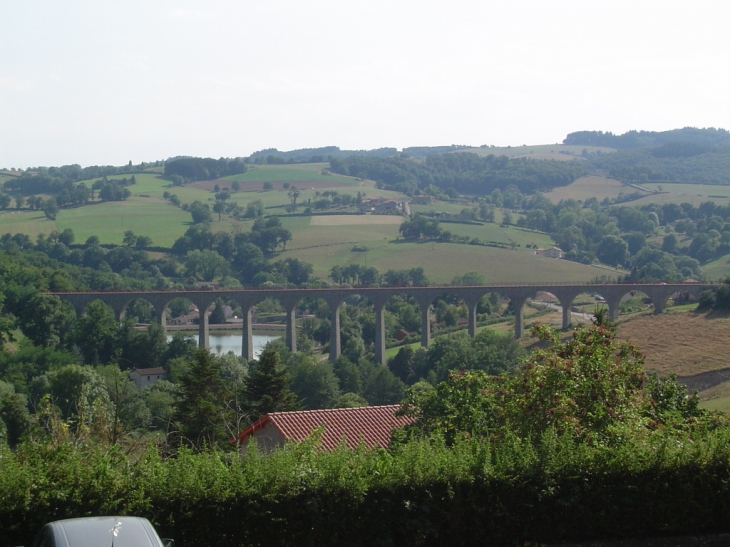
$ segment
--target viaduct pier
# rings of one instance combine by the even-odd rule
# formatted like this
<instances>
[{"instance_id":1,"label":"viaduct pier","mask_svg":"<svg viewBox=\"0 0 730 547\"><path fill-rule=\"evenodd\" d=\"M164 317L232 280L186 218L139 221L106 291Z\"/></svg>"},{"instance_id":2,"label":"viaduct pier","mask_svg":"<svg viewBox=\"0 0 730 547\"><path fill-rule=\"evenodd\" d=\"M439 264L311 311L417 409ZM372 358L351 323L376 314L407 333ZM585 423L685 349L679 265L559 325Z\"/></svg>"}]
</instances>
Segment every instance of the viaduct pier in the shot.
<instances>
[{"instance_id":1,"label":"viaduct pier","mask_svg":"<svg viewBox=\"0 0 730 547\"><path fill-rule=\"evenodd\" d=\"M213 290L135 291L111 292L98 291L80 292L57 292L51 293L70 303L80 317L88 304L95 300L101 300L112 308L117 319L121 321L129 304L136 299L146 300L154 307L159 323L164 327L166 323L166 308L175 298L185 298L193 302L201 312L198 326L200 347L209 348L209 328L207 311L217 299L231 300L239 304L243 312L242 341L242 355L249 360L253 358L252 329L252 312L255 305L266 298L276 298L286 310L286 345L296 353L296 332L295 311L298 304L303 298L322 298L331 310L330 350L329 357L333 362L341 353L340 335L340 307L348 297L357 295L367 298L375 307L375 357L378 362L385 363L385 306L389 299L396 295L412 296L421 308L421 345L425 347L430 344L430 307L439 296L446 295L462 299L468 307L468 331L470 336L476 335L477 321L476 307L482 296L495 292L511 300L515 313L514 337L521 338L524 330L523 309L527 300L545 292L553 294L562 306L562 327L567 328L571 322L571 306L577 296L584 293L601 295L605 299L611 318L618 318L620 300L631 291L643 292L652 301L655 313L662 313L670 297L677 293L685 293L697 298L703 290L714 288L716 284L684 283L657 284L637 283L605 284L540 283L536 284L501 284L470 286L401 286L367 287L289 288L265 288Z\"/></svg>"}]
</instances>

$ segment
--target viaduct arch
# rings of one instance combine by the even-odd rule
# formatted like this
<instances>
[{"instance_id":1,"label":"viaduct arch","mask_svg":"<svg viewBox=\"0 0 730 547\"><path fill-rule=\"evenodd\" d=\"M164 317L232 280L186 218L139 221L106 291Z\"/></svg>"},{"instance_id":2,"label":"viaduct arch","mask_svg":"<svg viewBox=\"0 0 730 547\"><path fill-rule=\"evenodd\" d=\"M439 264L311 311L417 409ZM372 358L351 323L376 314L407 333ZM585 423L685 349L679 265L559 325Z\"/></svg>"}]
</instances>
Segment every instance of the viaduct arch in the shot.
<instances>
[{"instance_id":1,"label":"viaduct arch","mask_svg":"<svg viewBox=\"0 0 730 547\"><path fill-rule=\"evenodd\" d=\"M571 307L575 298L581 293L597 293L604 297L611 317L615 319L619 316L619 302L630 291L643 291L652 301L655 313L661 313L666 307L668 299L677 292L688 293L697 298L703 290L714 288L717 284L677 283L646 284L642 283L606 284L548 283L544 284L501 284L470 286L416 286L248 289L211 290L139 291L109 292L100 291L86 292L50 292L73 306L78 316L82 315L87 305L94 300L101 300L112 308L117 319L121 320L127 306L135 299L144 299L154 306L159 324L165 327L165 310L172 300L181 297L191 300L201 311L199 325L199 347L209 348L209 328L207 311L219 297L240 304L243 314L242 337L242 355L249 360L253 358L252 327L252 310L257 303L266 298L274 298L280 301L286 312L286 344L292 351L296 351L296 330L295 313L297 305L303 298L323 298L331 310L330 350L329 357L332 362L339 357L341 351L340 336L340 306L351 295L365 296L374 304L376 320L375 355L377 361L385 365L385 305L393 295L410 295L417 301L421 309L421 345L427 347L431 339L429 313L430 305L445 292L462 299L469 309L468 332L473 338L477 328L477 305L482 296L491 292L500 293L512 302L515 312L514 336L519 339L524 333L523 309L526 301L541 292L549 292L559 300L563 312L562 325L566 329L571 323Z\"/></svg>"}]
</instances>

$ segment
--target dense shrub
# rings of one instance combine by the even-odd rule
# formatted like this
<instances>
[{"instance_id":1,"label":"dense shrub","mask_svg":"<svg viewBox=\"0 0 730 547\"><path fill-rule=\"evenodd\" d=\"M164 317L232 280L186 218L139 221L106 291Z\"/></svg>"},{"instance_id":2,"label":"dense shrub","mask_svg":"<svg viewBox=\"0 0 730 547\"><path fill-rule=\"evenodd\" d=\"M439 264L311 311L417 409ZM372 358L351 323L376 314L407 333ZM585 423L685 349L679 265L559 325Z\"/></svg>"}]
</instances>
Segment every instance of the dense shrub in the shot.
<instances>
[{"instance_id":1,"label":"dense shrub","mask_svg":"<svg viewBox=\"0 0 730 547\"><path fill-rule=\"evenodd\" d=\"M683 443L660 434L612 448L586 446L548 432L536 447L513 436L494 446L483 440L462 440L450 448L433 440L413 442L390 451L341 449L330 453L318 452L310 442L266 456L252 452L243 457L220 453L193 454L185 452L164 461L152 447L134 462L116 450L65 443L22 445L15 453L0 448L0 544L9 545L29 544L35 531L46 521L65 517L100 514L132 514L150 517L164 537L174 537L180 545L210 546L257 545L515 545L524 541L550 542L672 534L720 533L730 531L726 516L730 507L730 435L722 430Z\"/></svg>"}]
</instances>

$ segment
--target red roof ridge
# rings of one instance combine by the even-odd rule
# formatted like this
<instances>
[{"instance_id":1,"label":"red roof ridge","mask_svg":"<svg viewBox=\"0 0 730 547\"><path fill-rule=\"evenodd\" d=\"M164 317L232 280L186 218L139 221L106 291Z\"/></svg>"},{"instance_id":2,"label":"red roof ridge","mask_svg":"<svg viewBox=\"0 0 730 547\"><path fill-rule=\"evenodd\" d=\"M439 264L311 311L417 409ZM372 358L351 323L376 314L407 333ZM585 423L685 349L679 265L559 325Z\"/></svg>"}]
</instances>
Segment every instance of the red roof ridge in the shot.
<instances>
[{"instance_id":1,"label":"red roof ridge","mask_svg":"<svg viewBox=\"0 0 730 547\"><path fill-rule=\"evenodd\" d=\"M344 440L349 447L365 444L370 447L387 447L392 430L412 422L412 418L405 416L396 416L396 412L402 405L394 404L362 407L278 412L268 413L239 434L238 441L244 441L259 430L270 424L286 439L297 441L305 440L316 428L325 427L321 439L323 449L332 450Z\"/></svg>"},{"instance_id":2,"label":"red roof ridge","mask_svg":"<svg viewBox=\"0 0 730 547\"><path fill-rule=\"evenodd\" d=\"M393 404L389 405L379 405L355 407L333 408L323 409L290 411L274 412L267 414L267 416L292 415L298 414L307 415L333 413L339 413L364 409L387 409L392 408L396 409L402 406L399 404Z\"/></svg>"}]
</instances>

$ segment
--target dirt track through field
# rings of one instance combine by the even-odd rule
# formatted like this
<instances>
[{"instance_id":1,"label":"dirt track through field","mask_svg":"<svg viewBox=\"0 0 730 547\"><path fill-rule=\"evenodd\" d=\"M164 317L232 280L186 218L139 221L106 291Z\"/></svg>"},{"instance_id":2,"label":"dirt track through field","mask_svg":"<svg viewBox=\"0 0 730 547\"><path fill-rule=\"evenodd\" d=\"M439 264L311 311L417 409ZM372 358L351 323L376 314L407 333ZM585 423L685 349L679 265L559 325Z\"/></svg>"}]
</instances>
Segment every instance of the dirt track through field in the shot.
<instances>
[{"instance_id":1,"label":"dirt track through field","mask_svg":"<svg viewBox=\"0 0 730 547\"><path fill-rule=\"evenodd\" d=\"M398 216L380 215L328 215L324 216L314 216L311 218L310 225L315 226L329 226L352 225L400 225L403 221L403 217Z\"/></svg>"}]
</instances>

